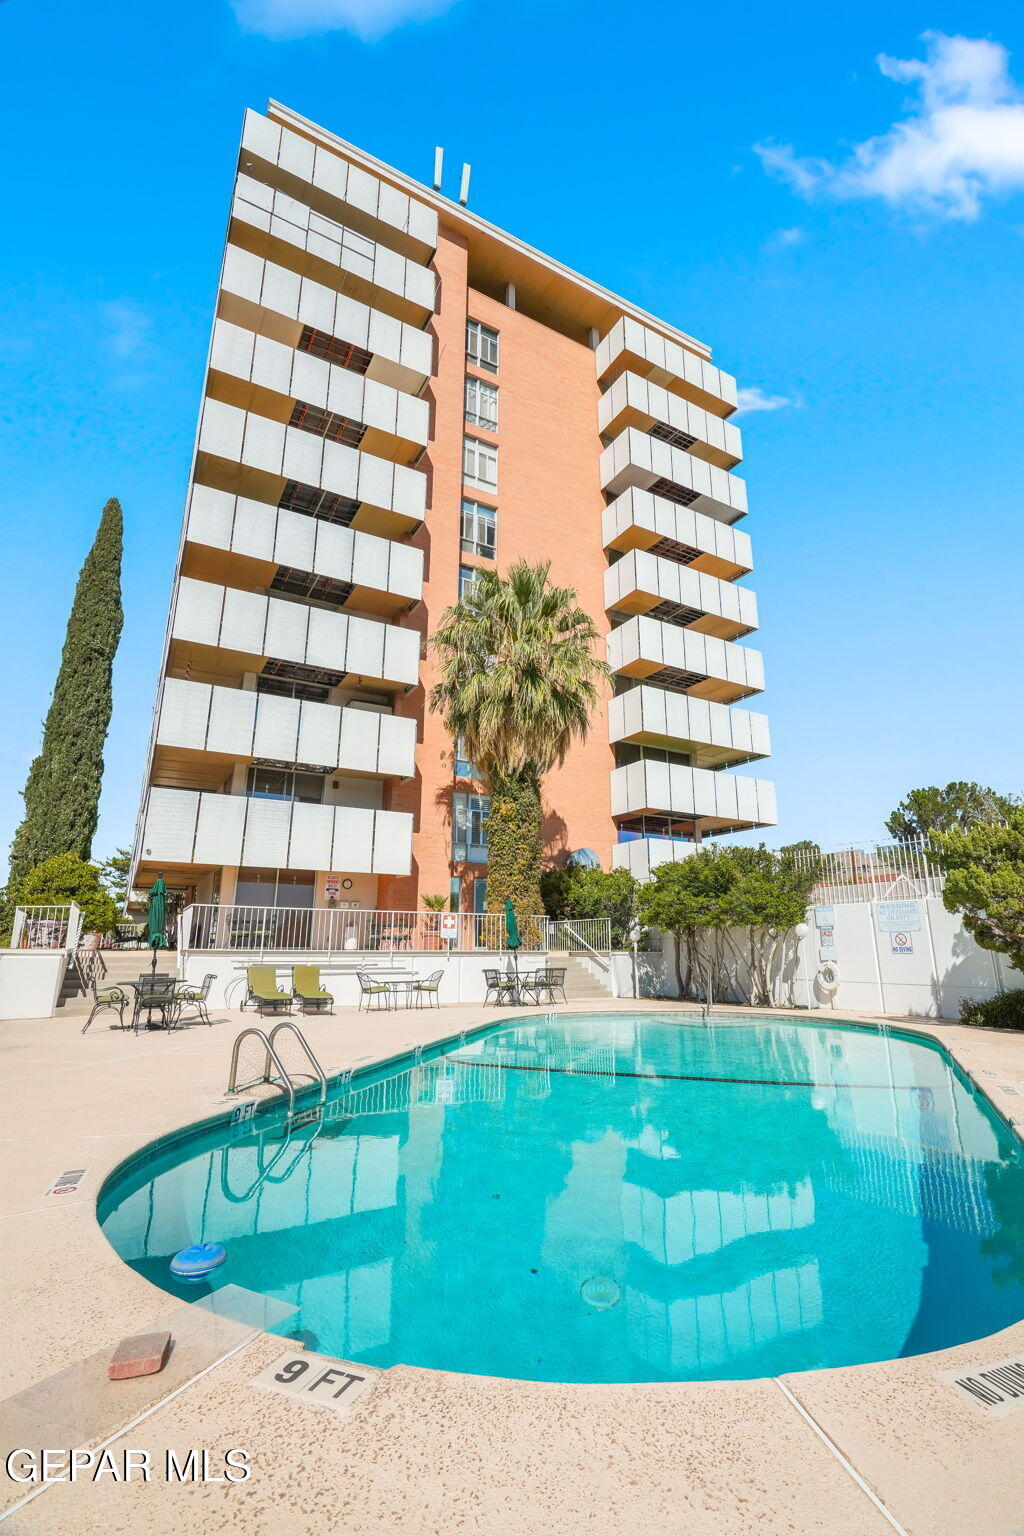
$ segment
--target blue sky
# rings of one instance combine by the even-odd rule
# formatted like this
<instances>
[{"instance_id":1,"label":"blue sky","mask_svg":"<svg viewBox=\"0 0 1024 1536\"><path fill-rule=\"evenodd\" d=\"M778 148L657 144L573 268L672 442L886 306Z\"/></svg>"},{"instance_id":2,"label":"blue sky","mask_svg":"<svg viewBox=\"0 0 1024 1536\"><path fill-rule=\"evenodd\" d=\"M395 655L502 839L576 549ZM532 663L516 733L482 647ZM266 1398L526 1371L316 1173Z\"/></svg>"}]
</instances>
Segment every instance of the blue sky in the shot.
<instances>
[{"instance_id":1,"label":"blue sky","mask_svg":"<svg viewBox=\"0 0 1024 1536\"><path fill-rule=\"evenodd\" d=\"M452 180L463 158L474 165L471 204L477 211L706 341L762 408L742 417L765 662L781 818L777 842L810 835L827 845L883 834L883 818L910 787L959 777L1022 788L1021 578L1024 208L1024 28L1019 4L692 7L646 0L625 9L599 0L211 0L160 7L0 2L7 234L0 251L0 347L4 376L4 734L0 749L0 849L8 845L56 668L73 585L105 497L117 493L126 512L125 607L97 855L131 841L241 114L274 96L417 177L429 179L434 144L446 145Z\"/></svg>"}]
</instances>

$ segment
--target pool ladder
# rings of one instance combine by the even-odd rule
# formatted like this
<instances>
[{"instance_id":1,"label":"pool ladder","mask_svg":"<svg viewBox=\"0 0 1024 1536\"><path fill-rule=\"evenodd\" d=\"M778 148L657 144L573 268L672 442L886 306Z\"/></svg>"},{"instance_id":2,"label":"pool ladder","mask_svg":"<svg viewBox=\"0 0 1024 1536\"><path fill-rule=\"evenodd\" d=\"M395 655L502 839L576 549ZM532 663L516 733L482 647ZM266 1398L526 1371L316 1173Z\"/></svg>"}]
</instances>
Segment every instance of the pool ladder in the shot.
<instances>
[{"instance_id":1,"label":"pool ladder","mask_svg":"<svg viewBox=\"0 0 1024 1536\"><path fill-rule=\"evenodd\" d=\"M297 1024L288 1018L276 1023L269 1036L256 1026L250 1026L242 1030L234 1042L229 1073L228 1094L233 1094L266 1083L279 1083L288 1096L289 1118L294 1112L296 1079L306 1078L319 1083L319 1106L323 1106L326 1097L327 1081L323 1069ZM240 1085L237 1078L241 1044L248 1037L254 1037L263 1043L264 1051L263 1069L260 1075ZM277 1036L284 1030L298 1042L312 1070L308 1072L289 1072L282 1060L276 1045Z\"/></svg>"}]
</instances>

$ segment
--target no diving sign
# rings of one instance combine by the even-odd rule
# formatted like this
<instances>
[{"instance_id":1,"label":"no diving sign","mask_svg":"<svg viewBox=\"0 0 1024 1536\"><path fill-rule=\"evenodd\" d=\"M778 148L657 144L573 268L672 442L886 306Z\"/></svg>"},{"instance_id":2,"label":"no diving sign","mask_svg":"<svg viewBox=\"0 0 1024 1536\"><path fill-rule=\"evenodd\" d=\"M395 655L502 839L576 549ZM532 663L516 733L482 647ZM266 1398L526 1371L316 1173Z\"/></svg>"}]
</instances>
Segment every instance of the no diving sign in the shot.
<instances>
[{"instance_id":1,"label":"no diving sign","mask_svg":"<svg viewBox=\"0 0 1024 1536\"><path fill-rule=\"evenodd\" d=\"M913 955L913 938L909 932L892 932L890 936L892 953L898 955Z\"/></svg>"}]
</instances>

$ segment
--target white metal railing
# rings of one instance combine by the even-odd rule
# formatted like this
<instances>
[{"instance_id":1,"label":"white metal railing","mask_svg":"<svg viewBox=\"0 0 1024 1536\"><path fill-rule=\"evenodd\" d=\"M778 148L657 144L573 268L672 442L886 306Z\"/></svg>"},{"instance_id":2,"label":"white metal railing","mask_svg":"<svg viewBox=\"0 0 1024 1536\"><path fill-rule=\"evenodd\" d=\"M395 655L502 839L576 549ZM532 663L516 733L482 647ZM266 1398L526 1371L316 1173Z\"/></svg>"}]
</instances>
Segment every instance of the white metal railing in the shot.
<instances>
[{"instance_id":1,"label":"white metal railing","mask_svg":"<svg viewBox=\"0 0 1024 1536\"><path fill-rule=\"evenodd\" d=\"M819 903L867 902L875 900L927 898L941 895L944 884L944 875L937 862L929 842L925 840L852 846L815 854L813 849L797 853L797 861L807 867L818 856L822 864L822 873L811 894L811 902Z\"/></svg>"},{"instance_id":2,"label":"white metal railing","mask_svg":"<svg viewBox=\"0 0 1024 1536\"><path fill-rule=\"evenodd\" d=\"M75 951L80 940L82 925L82 912L76 902L63 905L34 905L18 906L15 911L10 947L15 949Z\"/></svg>"},{"instance_id":3,"label":"white metal railing","mask_svg":"<svg viewBox=\"0 0 1024 1536\"><path fill-rule=\"evenodd\" d=\"M179 915L179 951L235 950L255 955L297 951L332 955L373 952L503 951L507 946L504 914L496 913L413 912L334 908L263 907L229 904L195 904ZM588 919L569 924L539 915L518 919L523 949L606 954L610 947L610 920Z\"/></svg>"}]
</instances>

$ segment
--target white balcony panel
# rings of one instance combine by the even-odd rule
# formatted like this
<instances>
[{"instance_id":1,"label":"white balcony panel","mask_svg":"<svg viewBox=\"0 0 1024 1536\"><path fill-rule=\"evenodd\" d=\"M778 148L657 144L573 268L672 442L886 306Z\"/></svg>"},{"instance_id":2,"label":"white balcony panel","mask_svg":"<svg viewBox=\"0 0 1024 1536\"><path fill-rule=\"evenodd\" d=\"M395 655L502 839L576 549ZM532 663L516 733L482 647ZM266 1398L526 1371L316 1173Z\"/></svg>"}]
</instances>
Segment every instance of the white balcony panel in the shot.
<instances>
[{"instance_id":1,"label":"white balcony panel","mask_svg":"<svg viewBox=\"0 0 1024 1536\"><path fill-rule=\"evenodd\" d=\"M253 747L253 755L258 758L290 762L302 760L298 751L300 704L298 700L274 695L264 695L260 699L256 714Z\"/></svg>"},{"instance_id":2,"label":"white balcony panel","mask_svg":"<svg viewBox=\"0 0 1024 1536\"><path fill-rule=\"evenodd\" d=\"M604 579L606 608L634 612L643 612L665 602L693 611L692 623L698 622L706 632L732 635L747 633L757 628L757 607L755 593L671 560L634 548L606 570Z\"/></svg>"},{"instance_id":3,"label":"white balcony panel","mask_svg":"<svg viewBox=\"0 0 1024 1536\"><path fill-rule=\"evenodd\" d=\"M599 431L603 435L616 433L626 425L634 425L646 433L657 423L693 438L695 443L686 451L729 469L743 458L740 431L734 424L630 371L619 376L600 398L598 412Z\"/></svg>"},{"instance_id":4,"label":"white balcony panel","mask_svg":"<svg viewBox=\"0 0 1024 1536\"><path fill-rule=\"evenodd\" d=\"M288 852L292 803L246 796L247 810L240 863L252 866L275 868L289 867ZM201 846L197 840L197 857Z\"/></svg>"},{"instance_id":5,"label":"white balcony panel","mask_svg":"<svg viewBox=\"0 0 1024 1536\"><path fill-rule=\"evenodd\" d=\"M420 324L431 316L435 306L434 274L428 269L409 260L348 225L320 216L307 205L278 191L273 191L271 212L262 207L268 190L246 174L238 174L231 209L231 243L249 246L256 231L257 254L267 256L268 252L260 249L260 234L278 243L269 254L277 258L277 264L288 264L287 247L316 258L338 271L339 287L347 274L368 287L376 302L399 301L396 307Z\"/></svg>"},{"instance_id":6,"label":"white balcony panel","mask_svg":"<svg viewBox=\"0 0 1024 1536\"><path fill-rule=\"evenodd\" d=\"M418 548L199 484L192 489L185 536L193 542L362 586L416 603L422 596L424 555Z\"/></svg>"},{"instance_id":7,"label":"white balcony panel","mask_svg":"<svg viewBox=\"0 0 1024 1536\"><path fill-rule=\"evenodd\" d=\"M172 637L190 640L194 643L217 646L219 641L225 589L182 576L179 581L175 598L172 625Z\"/></svg>"},{"instance_id":8,"label":"white balcony panel","mask_svg":"<svg viewBox=\"0 0 1024 1536\"><path fill-rule=\"evenodd\" d=\"M163 744L193 750L205 748L213 689L209 684L187 682L167 676L164 681L160 706L158 741Z\"/></svg>"},{"instance_id":9,"label":"white balcony panel","mask_svg":"<svg viewBox=\"0 0 1024 1536\"><path fill-rule=\"evenodd\" d=\"M742 479L634 428L627 428L601 453L600 476L602 488L614 496L633 486L648 491L660 481L668 481L692 499L688 503L696 510L730 524L747 513L746 485Z\"/></svg>"},{"instance_id":10,"label":"white balcony panel","mask_svg":"<svg viewBox=\"0 0 1024 1536\"><path fill-rule=\"evenodd\" d=\"M696 842L654 837L634 839L613 845L612 852L612 867L628 869L640 882L646 882L657 867L664 862L678 862L693 855L698 849Z\"/></svg>"},{"instance_id":11,"label":"white balcony panel","mask_svg":"<svg viewBox=\"0 0 1024 1536\"><path fill-rule=\"evenodd\" d=\"M694 753L700 766L712 766L732 760L765 757L770 754L770 737L767 717L735 706L729 706L650 685L642 685L609 700L609 743L648 741Z\"/></svg>"},{"instance_id":12,"label":"white balcony panel","mask_svg":"<svg viewBox=\"0 0 1024 1536\"><path fill-rule=\"evenodd\" d=\"M611 771L611 803L613 816L635 815L647 812L697 818L720 826L754 827L774 824L774 803L769 791L761 802L758 792L760 780L680 765L643 760ZM773 813L768 821L762 817L762 810Z\"/></svg>"},{"instance_id":13,"label":"white balcony panel","mask_svg":"<svg viewBox=\"0 0 1024 1536\"><path fill-rule=\"evenodd\" d=\"M640 677L649 676L657 683L657 673L666 668L708 680L709 687L692 684L705 697L712 698L717 684L723 696L718 702L764 690L763 662L760 653L749 648L643 616L629 620L606 636L608 662L612 670Z\"/></svg>"},{"instance_id":14,"label":"white balcony panel","mask_svg":"<svg viewBox=\"0 0 1024 1536\"><path fill-rule=\"evenodd\" d=\"M415 771L415 752L417 736L416 718L381 714L379 718L379 738L377 772L385 776L411 777Z\"/></svg>"},{"instance_id":15,"label":"white balcony panel","mask_svg":"<svg viewBox=\"0 0 1024 1536\"><path fill-rule=\"evenodd\" d=\"M339 741L343 711L329 704L312 701L302 701L299 706L299 713L295 761L306 764L321 766L332 769L339 765Z\"/></svg>"},{"instance_id":16,"label":"white balcony panel","mask_svg":"<svg viewBox=\"0 0 1024 1536\"><path fill-rule=\"evenodd\" d=\"M626 367L705 407L721 417L730 415L739 401L735 378L673 340L664 337L634 319L623 316L600 342L596 352L597 375L599 379Z\"/></svg>"},{"instance_id":17,"label":"white balcony panel","mask_svg":"<svg viewBox=\"0 0 1024 1536\"><path fill-rule=\"evenodd\" d=\"M265 164L266 169L276 168L316 189L327 200L326 207L336 203L343 214L345 205L380 225L385 238L398 238L426 259L438 243L437 211L320 144L316 145L302 136L249 109L245 115L242 139L243 163L249 154Z\"/></svg>"},{"instance_id":18,"label":"white balcony panel","mask_svg":"<svg viewBox=\"0 0 1024 1536\"><path fill-rule=\"evenodd\" d=\"M410 872L411 842L409 832L410 817L404 814L379 810L374 813L375 824L373 869L375 873L400 875Z\"/></svg>"},{"instance_id":19,"label":"white balcony panel","mask_svg":"<svg viewBox=\"0 0 1024 1536\"><path fill-rule=\"evenodd\" d=\"M190 603L177 605L173 635L182 640L215 645L256 657L261 656L412 685L418 680L420 634L374 620L308 607L304 604L227 589L184 577L179 588L189 589ZM218 641L212 624L203 621L207 612L218 611L225 610ZM195 633L187 621L188 612L198 612L200 619ZM392 670L373 670L383 665Z\"/></svg>"},{"instance_id":20,"label":"white balcony panel","mask_svg":"<svg viewBox=\"0 0 1024 1536\"><path fill-rule=\"evenodd\" d=\"M333 849L334 827L334 809L329 806L297 802L291 808L291 823L289 847L290 867L314 870L329 869Z\"/></svg>"},{"instance_id":21,"label":"white balcony panel","mask_svg":"<svg viewBox=\"0 0 1024 1536\"><path fill-rule=\"evenodd\" d=\"M423 448L429 439L429 407L427 402L337 365L296 350L290 345L266 336L254 336L251 331L220 318L215 323L210 366L214 371L281 396L289 411L297 401L334 412ZM399 417L403 428L399 434Z\"/></svg>"},{"instance_id":22,"label":"white balcony panel","mask_svg":"<svg viewBox=\"0 0 1024 1536\"><path fill-rule=\"evenodd\" d=\"M379 713L350 708L343 713L341 724L341 757L346 767L355 772L376 772L379 761L380 725L382 717Z\"/></svg>"},{"instance_id":23,"label":"white balcony panel","mask_svg":"<svg viewBox=\"0 0 1024 1536\"><path fill-rule=\"evenodd\" d=\"M333 854L330 869L354 868L371 870L373 865L374 822L375 811L357 807L339 806L334 808Z\"/></svg>"},{"instance_id":24,"label":"white balcony panel","mask_svg":"<svg viewBox=\"0 0 1024 1536\"><path fill-rule=\"evenodd\" d=\"M192 859L200 795L198 791L154 787L150 789L142 847L143 856L169 863L191 863Z\"/></svg>"},{"instance_id":25,"label":"white balcony panel","mask_svg":"<svg viewBox=\"0 0 1024 1536\"><path fill-rule=\"evenodd\" d=\"M246 797L203 793L201 797L197 821L195 862L233 866L241 865L246 823L247 802Z\"/></svg>"},{"instance_id":26,"label":"white balcony panel","mask_svg":"<svg viewBox=\"0 0 1024 1536\"><path fill-rule=\"evenodd\" d=\"M426 478L422 472L311 434L238 407L207 399L204 408L199 450L285 480L297 479L331 493L343 495L386 511L392 510L421 521L426 507Z\"/></svg>"},{"instance_id":27,"label":"white balcony panel","mask_svg":"<svg viewBox=\"0 0 1024 1536\"><path fill-rule=\"evenodd\" d=\"M651 548L663 539L695 553L694 566L710 568L717 575L730 577L748 573L753 567L751 543L749 535L721 521L636 487L630 487L607 506L603 514L603 540L606 548Z\"/></svg>"},{"instance_id":28,"label":"white balcony panel","mask_svg":"<svg viewBox=\"0 0 1024 1536\"><path fill-rule=\"evenodd\" d=\"M205 746L206 750L245 759L252 757L257 705L261 696L252 691L216 686L213 690L208 731Z\"/></svg>"}]
</instances>

